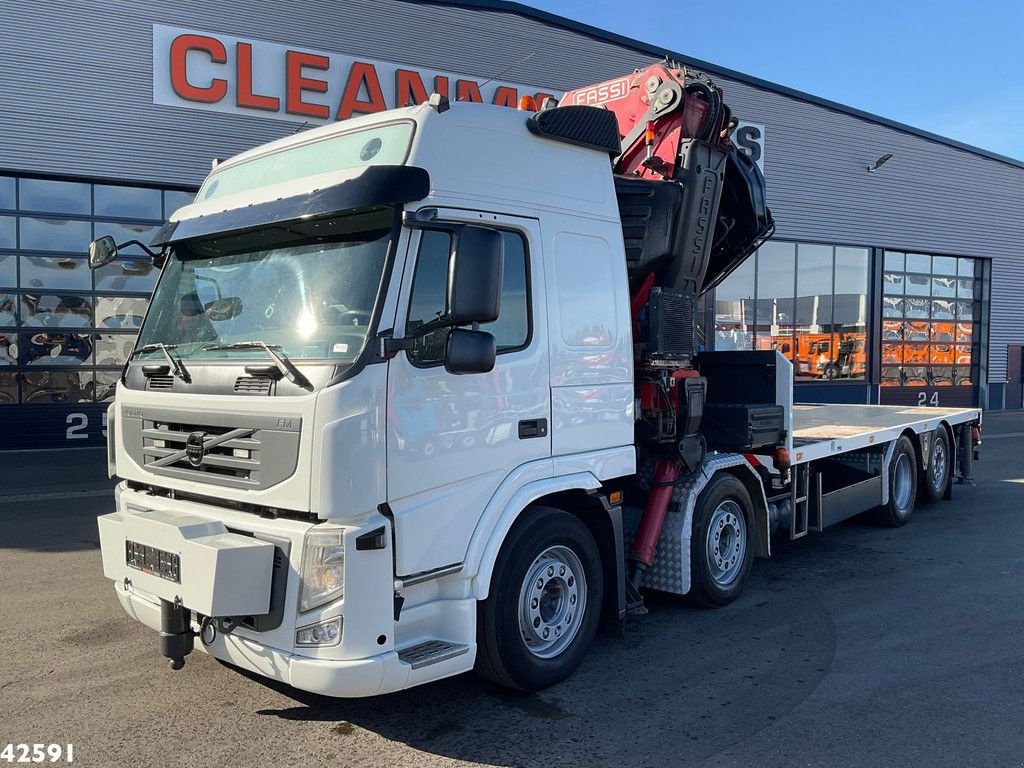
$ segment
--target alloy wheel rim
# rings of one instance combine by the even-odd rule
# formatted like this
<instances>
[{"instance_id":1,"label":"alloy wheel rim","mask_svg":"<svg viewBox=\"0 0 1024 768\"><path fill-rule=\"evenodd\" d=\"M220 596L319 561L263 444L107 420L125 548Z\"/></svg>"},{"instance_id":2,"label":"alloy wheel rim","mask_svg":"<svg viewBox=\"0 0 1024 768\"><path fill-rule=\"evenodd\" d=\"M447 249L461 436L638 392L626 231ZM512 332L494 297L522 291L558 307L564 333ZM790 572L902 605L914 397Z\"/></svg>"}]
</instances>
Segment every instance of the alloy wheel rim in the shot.
<instances>
[{"instance_id":1,"label":"alloy wheel rim","mask_svg":"<svg viewBox=\"0 0 1024 768\"><path fill-rule=\"evenodd\" d=\"M586 578L581 561L571 549L559 545L546 548L528 568L520 589L518 616L520 631L526 647L533 656L542 659L550 659L564 652L574 640L581 626L587 597Z\"/></svg>"}]
</instances>

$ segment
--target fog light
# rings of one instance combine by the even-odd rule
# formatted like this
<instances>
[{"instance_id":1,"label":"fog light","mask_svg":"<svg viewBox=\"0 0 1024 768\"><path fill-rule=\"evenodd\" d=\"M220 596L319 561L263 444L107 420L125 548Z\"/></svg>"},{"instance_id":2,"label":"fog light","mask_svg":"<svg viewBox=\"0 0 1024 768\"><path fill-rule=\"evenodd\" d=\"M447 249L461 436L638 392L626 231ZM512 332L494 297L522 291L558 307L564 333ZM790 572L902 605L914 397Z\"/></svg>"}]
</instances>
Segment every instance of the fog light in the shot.
<instances>
[{"instance_id":1,"label":"fog light","mask_svg":"<svg viewBox=\"0 0 1024 768\"><path fill-rule=\"evenodd\" d=\"M296 645L303 646L334 646L340 643L342 627L342 617L338 617L331 620L299 628L296 632Z\"/></svg>"},{"instance_id":2,"label":"fog light","mask_svg":"<svg viewBox=\"0 0 1024 768\"><path fill-rule=\"evenodd\" d=\"M244 449L235 448L233 451L233 456L237 458L247 459L251 458L251 451L248 449Z\"/></svg>"}]
</instances>

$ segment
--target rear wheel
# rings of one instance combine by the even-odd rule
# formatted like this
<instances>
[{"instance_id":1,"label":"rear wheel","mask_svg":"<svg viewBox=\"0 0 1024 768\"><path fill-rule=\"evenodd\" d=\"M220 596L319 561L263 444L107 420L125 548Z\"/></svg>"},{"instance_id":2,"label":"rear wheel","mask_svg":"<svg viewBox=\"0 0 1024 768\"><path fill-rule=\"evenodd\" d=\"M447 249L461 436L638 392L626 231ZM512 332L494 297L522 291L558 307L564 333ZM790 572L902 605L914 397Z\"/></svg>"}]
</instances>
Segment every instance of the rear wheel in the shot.
<instances>
[{"instance_id":1,"label":"rear wheel","mask_svg":"<svg viewBox=\"0 0 1024 768\"><path fill-rule=\"evenodd\" d=\"M931 502L937 502L943 497L951 468L951 453L948 435L944 428L938 427L931 436L931 450L927 469L919 474L919 483L924 491L924 500Z\"/></svg>"},{"instance_id":2,"label":"rear wheel","mask_svg":"<svg viewBox=\"0 0 1024 768\"><path fill-rule=\"evenodd\" d=\"M511 531L496 560L489 597L478 606L478 644L476 672L503 686L530 691L545 688L569 676L582 660L596 633L602 601L602 566L596 543L586 526L571 514L553 508L533 508Z\"/></svg>"},{"instance_id":3,"label":"rear wheel","mask_svg":"<svg viewBox=\"0 0 1024 768\"><path fill-rule=\"evenodd\" d=\"M743 589L751 568L754 551L753 543L754 531L751 499L745 487L735 476L720 473L702 492L696 502L690 548L691 585L688 597L692 603L705 607L723 606L735 600Z\"/></svg>"},{"instance_id":4,"label":"rear wheel","mask_svg":"<svg viewBox=\"0 0 1024 768\"><path fill-rule=\"evenodd\" d=\"M896 442L889 464L889 487L888 502L876 510L876 518L881 524L891 527L899 527L907 523L914 509L918 482L918 473L915 468L916 458L912 443L907 436L901 436Z\"/></svg>"}]
</instances>

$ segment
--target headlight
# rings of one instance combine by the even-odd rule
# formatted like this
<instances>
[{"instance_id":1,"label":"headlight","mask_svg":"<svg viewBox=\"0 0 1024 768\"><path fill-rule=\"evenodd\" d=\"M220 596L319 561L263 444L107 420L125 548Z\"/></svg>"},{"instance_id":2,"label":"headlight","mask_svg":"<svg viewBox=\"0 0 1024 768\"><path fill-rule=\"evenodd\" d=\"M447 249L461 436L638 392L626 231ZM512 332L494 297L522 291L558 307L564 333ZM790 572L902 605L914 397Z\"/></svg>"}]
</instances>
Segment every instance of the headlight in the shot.
<instances>
[{"instance_id":1,"label":"headlight","mask_svg":"<svg viewBox=\"0 0 1024 768\"><path fill-rule=\"evenodd\" d=\"M329 530L312 530L306 534L303 554L299 606L300 612L305 612L342 597L344 584L344 529L333 529Z\"/></svg>"}]
</instances>

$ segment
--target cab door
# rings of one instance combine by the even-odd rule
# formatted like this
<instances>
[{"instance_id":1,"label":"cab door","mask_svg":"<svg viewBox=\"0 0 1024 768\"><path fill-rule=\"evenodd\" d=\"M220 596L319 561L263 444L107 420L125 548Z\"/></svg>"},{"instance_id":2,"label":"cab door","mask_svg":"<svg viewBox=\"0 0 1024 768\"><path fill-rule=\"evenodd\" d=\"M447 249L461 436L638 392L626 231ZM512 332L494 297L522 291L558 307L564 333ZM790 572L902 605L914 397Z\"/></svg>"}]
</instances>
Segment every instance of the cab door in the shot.
<instances>
[{"instance_id":1,"label":"cab door","mask_svg":"<svg viewBox=\"0 0 1024 768\"><path fill-rule=\"evenodd\" d=\"M433 224L412 234L408 246L394 337L402 337L444 311L448 265L459 225L491 226L501 233L504 258L503 282L498 320L478 327L495 335L497 354L493 370L485 374L450 375L443 364L447 330L436 331L418 340L412 349L398 352L389 362L388 383L387 475L388 503L394 516L397 575L405 576L461 563L481 513L502 482L513 472L530 478L551 476L550 404L548 358L543 295L543 268L536 262L541 248L536 220L474 213L472 219Z\"/></svg>"}]
</instances>

